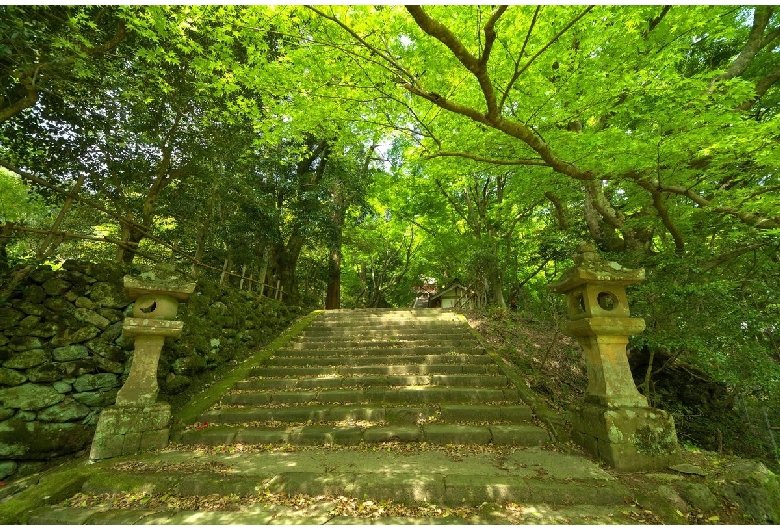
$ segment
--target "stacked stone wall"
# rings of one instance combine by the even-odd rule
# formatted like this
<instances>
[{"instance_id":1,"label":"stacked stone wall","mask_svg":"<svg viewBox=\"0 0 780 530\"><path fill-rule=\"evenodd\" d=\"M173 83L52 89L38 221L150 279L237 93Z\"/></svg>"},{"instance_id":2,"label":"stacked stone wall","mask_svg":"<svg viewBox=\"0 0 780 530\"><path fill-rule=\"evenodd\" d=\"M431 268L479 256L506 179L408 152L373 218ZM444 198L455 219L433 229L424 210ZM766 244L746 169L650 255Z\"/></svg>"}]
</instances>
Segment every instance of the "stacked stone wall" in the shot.
<instances>
[{"instance_id":1,"label":"stacked stone wall","mask_svg":"<svg viewBox=\"0 0 780 530\"><path fill-rule=\"evenodd\" d=\"M133 309L123 290L122 277L134 271L126 266L69 261L56 271L47 266L37 266L0 304L0 479L35 472L54 459L89 448L101 408L114 404L117 392L126 379L132 359L133 342L122 335L122 321ZM179 318L185 322L185 331L180 339L166 341L158 372L163 397L194 391L191 387L199 375L247 356L252 349L268 342L302 312L299 308L289 308L271 300L259 299L255 293L243 292L201 281L189 304L180 306Z\"/></svg>"}]
</instances>

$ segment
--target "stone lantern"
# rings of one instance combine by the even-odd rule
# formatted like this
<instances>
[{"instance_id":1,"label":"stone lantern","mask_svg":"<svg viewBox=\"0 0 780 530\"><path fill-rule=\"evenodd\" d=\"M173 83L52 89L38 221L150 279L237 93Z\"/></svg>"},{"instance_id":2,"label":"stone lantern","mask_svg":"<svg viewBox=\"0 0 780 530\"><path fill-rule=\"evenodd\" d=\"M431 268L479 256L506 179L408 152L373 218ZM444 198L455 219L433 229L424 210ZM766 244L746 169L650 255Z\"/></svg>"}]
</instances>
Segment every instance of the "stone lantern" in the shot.
<instances>
[{"instance_id":1,"label":"stone lantern","mask_svg":"<svg viewBox=\"0 0 780 530\"><path fill-rule=\"evenodd\" d=\"M126 317L123 326L123 335L135 338L133 360L127 380L118 393L115 406L105 408L100 415L89 458L96 460L137 453L142 450L163 448L168 444L170 413L170 404L156 402L159 389L157 378L157 368L165 337L179 337L183 329L183 322L175 320L179 303L186 301L195 290L195 283L168 270L161 270L144 272L138 277L124 276L124 287L130 299L134 300L133 317Z\"/></svg>"},{"instance_id":2,"label":"stone lantern","mask_svg":"<svg viewBox=\"0 0 780 530\"><path fill-rule=\"evenodd\" d=\"M613 262L607 262L600 258L593 244L581 244L575 256L575 266L564 272L561 278L547 287L550 291L567 295L568 321L565 326L565 333L577 339L583 350L587 369L588 383L583 403L575 406L572 415L572 439L591 453L615 468L628 471L663 468L677 461L680 455L673 420L665 411L649 407L646 397L638 392L634 383L626 355L626 347L629 337L644 330L645 324L642 318L631 318L625 288L644 279L644 269L629 270Z\"/></svg>"}]
</instances>

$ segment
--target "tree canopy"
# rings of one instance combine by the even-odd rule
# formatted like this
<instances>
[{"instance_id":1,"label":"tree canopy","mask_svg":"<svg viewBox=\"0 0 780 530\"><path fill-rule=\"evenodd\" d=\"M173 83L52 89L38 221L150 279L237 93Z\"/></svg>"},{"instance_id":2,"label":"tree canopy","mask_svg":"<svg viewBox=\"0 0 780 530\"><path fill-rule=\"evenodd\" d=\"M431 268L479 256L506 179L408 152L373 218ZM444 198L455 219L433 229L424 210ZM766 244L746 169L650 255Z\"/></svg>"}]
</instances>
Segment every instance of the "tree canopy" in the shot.
<instances>
[{"instance_id":1,"label":"tree canopy","mask_svg":"<svg viewBox=\"0 0 780 530\"><path fill-rule=\"evenodd\" d=\"M551 312L557 307L543 287L567 267L577 242L591 239L609 259L647 270L648 280L632 291L632 308L649 326L634 345L692 359L731 383L776 388L780 353L777 294L780 290L780 10L772 6L198 6L0 6L0 266L69 259L166 261L295 303L335 306L411 305L414 287L435 278L443 286L458 278L488 304Z\"/></svg>"}]
</instances>

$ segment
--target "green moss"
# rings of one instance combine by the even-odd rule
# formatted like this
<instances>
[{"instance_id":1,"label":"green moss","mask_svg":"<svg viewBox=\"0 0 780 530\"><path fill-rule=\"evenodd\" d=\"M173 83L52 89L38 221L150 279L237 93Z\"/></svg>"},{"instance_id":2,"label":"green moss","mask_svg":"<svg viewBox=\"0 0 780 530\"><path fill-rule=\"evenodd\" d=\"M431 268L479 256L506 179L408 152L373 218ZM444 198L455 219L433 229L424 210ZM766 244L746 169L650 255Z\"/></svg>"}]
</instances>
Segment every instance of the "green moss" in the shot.
<instances>
[{"instance_id":1,"label":"green moss","mask_svg":"<svg viewBox=\"0 0 780 530\"><path fill-rule=\"evenodd\" d=\"M64 466L62 470L44 474L34 486L24 489L0 505L0 524L26 524L27 520L33 511L44 506L59 503L81 491L83 485L89 477L91 470L85 466L83 462ZM28 477L32 481L36 477Z\"/></svg>"},{"instance_id":2,"label":"green moss","mask_svg":"<svg viewBox=\"0 0 780 530\"><path fill-rule=\"evenodd\" d=\"M302 332L322 311L317 310L304 317L289 328L270 344L257 352L211 386L205 389L175 413L172 422L172 429L181 428L196 421L198 417L221 398L238 381L247 377L250 370L268 358L276 351Z\"/></svg>"},{"instance_id":3,"label":"green moss","mask_svg":"<svg viewBox=\"0 0 780 530\"><path fill-rule=\"evenodd\" d=\"M676 436L673 430L669 428L653 428L649 425L636 429L634 444L638 453L652 456L667 455L672 453L677 450Z\"/></svg>"}]
</instances>

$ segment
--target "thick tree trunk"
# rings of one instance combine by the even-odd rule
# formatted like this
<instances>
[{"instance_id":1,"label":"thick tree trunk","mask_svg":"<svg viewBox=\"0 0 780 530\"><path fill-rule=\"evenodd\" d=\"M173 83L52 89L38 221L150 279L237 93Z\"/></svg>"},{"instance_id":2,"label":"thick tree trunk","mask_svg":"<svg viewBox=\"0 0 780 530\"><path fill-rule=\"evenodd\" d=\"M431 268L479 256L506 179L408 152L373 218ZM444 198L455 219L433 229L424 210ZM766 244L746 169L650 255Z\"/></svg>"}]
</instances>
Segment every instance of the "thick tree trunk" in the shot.
<instances>
[{"instance_id":1,"label":"thick tree trunk","mask_svg":"<svg viewBox=\"0 0 780 530\"><path fill-rule=\"evenodd\" d=\"M297 264L305 239L298 233L291 235L286 245L282 243L278 243L273 246L269 262L269 267L271 271L269 283L279 282L280 287L284 294L284 299L292 303L297 303L300 299L296 270Z\"/></svg>"},{"instance_id":2,"label":"thick tree trunk","mask_svg":"<svg viewBox=\"0 0 780 530\"><path fill-rule=\"evenodd\" d=\"M331 249L328 266L328 281L325 304L325 309L340 309L341 266L341 253L340 245Z\"/></svg>"},{"instance_id":3,"label":"thick tree trunk","mask_svg":"<svg viewBox=\"0 0 780 530\"><path fill-rule=\"evenodd\" d=\"M326 292L325 309L340 309L341 266L342 255L341 251L343 236L343 230L345 207L345 201L342 195L338 191L334 193L334 211L332 215L332 219L334 226L334 236L329 249L328 272L328 283Z\"/></svg>"},{"instance_id":4,"label":"thick tree trunk","mask_svg":"<svg viewBox=\"0 0 780 530\"><path fill-rule=\"evenodd\" d=\"M490 287L490 294L492 305L504 309L506 308L506 304L503 293L503 281L502 276L497 266L493 266L488 276L488 280Z\"/></svg>"}]
</instances>

